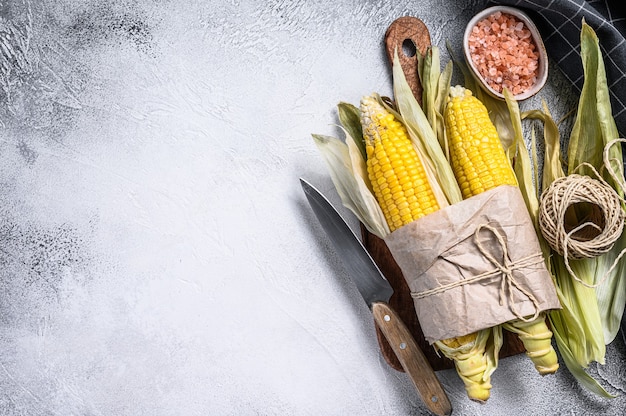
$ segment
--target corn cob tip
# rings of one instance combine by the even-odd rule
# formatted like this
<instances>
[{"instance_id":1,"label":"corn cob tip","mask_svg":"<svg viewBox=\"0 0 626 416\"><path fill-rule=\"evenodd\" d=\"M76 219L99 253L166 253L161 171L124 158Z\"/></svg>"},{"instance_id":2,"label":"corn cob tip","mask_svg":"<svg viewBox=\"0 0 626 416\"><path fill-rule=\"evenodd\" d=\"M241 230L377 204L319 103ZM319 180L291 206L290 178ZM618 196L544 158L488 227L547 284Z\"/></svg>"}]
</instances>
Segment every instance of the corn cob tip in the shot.
<instances>
[{"instance_id":1,"label":"corn cob tip","mask_svg":"<svg viewBox=\"0 0 626 416\"><path fill-rule=\"evenodd\" d=\"M547 325L545 316L542 314L536 319L532 321L515 320L507 322L502 326L506 329L517 334L525 347L527 356L531 359L537 371L542 375L553 374L558 370L559 366L557 354L553 347L551 342L553 334Z\"/></svg>"},{"instance_id":2,"label":"corn cob tip","mask_svg":"<svg viewBox=\"0 0 626 416\"><path fill-rule=\"evenodd\" d=\"M449 91L449 95L451 98L455 97L472 96L472 91L460 85L455 85L457 86L452 86Z\"/></svg>"},{"instance_id":3,"label":"corn cob tip","mask_svg":"<svg viewBox=\"0 0 626 416\"><path fill-rule=\"evenodd\" d=\"M439 341L435 344L438 350L442 352L445 356L453 360L457 373L463 382L465 387L468 398L476 402L485 403L489 399L492 386L490 372L488 362L488 354L486 346L488 342L488 331L482 331L479 333L475 333Z\"/></svg>"},{"instance_id":4,"label":"corn cob tip","mask_svg":"<svg viewBox=\"0 0 626 416\"><path fill-rule=\"evenodd\" d=\"M380 139L381 131L377 128L385 118L388 118L388 122L392 121L393 116L389 114L373 95L362 97L360 102L361 122L363 129L363 134L367 144L377 139Z\"/></svg>"},{"instance_id":5,"label":"corn cob tip","mask_svg":"<svg viewBox=\"0 0 626 416\"><path fill-rule=\"evenodd\" d=\"M364 96L361 98L360 105L362 111L363 111L378 103L373 96L369 95L368 96Z\"/></svg>"},{"instance_id":6,"label":"corn cob tip","mask_svg":"<svg viewBox=\"0 0 626 416\"><path fill-rule=\"evenodd\" d=\"M487 359L484 349L477 349L464 354L459 354L453 358L457 372L464 384L468 398L474 401L484 403L489 399L492 386L490 382L490 376L486 373L488 368L487 363Z\"/></svg>"}]
</instances>

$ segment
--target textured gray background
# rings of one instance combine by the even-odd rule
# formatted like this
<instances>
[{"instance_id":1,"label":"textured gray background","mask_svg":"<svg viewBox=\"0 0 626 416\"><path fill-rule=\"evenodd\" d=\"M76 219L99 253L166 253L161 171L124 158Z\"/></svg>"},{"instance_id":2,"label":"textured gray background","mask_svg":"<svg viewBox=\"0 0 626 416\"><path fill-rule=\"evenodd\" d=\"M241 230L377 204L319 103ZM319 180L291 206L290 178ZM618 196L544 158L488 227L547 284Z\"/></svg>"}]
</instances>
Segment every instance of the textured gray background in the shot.
<instances>
[{"instance_id":1,"label":"textured gray background","mask_svg":"<svg viewBox=\"0 0 626 416\"><path fill-rule=\"evenodd\" d=\"M337 134L335 105L341 100L357 103L363 93L390 94L391 78L381 42L386 28L397 16L414 15L424 19L447 62L446 39L458 50L464 25L483 2L433 0L389 3L377 1L183 1L15 0L0 2L0 415L417 415L426 413L405 375L389 368L379 353L371 317L304 200L297 177L304 176L338 202L324 164L309 134ZM554 376L540 378L524 355L504 359L493 378L492 398L485 406L469 402L454 371L439 372L458 415L621 415L625 406L624 341L622 333L609 348L606 366L590 369L618 399L604 401L584 392L564 369ZM569 86L555 68L543 95L557 120L576 105ZM539 97L523 104L538 109Z\"/></svg>"}]
</instances>

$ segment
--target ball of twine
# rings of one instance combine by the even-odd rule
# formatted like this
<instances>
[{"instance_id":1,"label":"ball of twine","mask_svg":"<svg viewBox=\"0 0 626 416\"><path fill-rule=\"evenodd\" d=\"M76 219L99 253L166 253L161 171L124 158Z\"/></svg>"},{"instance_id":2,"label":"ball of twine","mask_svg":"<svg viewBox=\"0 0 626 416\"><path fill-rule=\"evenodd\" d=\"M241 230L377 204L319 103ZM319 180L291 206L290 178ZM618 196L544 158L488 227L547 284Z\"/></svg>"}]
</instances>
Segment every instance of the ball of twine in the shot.
<instances>
[{"instance_id":1,"label":"ball of twine","mask_svg":"<svg viewBox=\"0 0 626 416\"><path fill-rule=\"evenodd\" d=\"M625 215L622 209L620 197L608 184L584 175L572 174L555 180L543 193L540 202L539 223L542 234L552 248L567 259L579 259L596 257L610 250L623 231ZM588 204L591 208L589 216L577 224L567 223L567 210L575 204Z\"/></svg>"}]
</instances>

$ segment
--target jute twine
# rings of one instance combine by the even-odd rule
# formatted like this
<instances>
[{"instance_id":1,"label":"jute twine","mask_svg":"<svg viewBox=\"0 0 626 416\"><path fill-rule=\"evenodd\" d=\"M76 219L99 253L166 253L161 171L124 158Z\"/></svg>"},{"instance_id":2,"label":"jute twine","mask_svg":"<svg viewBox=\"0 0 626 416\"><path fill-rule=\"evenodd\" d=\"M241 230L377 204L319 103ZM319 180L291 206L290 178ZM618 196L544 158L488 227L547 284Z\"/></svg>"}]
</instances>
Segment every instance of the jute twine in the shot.
<instances>
[{"instance_id":1,"label":"jute twine","mask_svg":"<svg viewBox=\"0 0 626 416\"><path fill-rule=\"evenodd\" d=\"M492 270L467 278L462 279L428 290L421 292L410 292L413 298L420 299L425 297L439 294L457 287L475 283L484 280L500 276L499 297L499 304L503 306L508 294L508 300L511 311L517 318L525 322L530 322L535 320L539 316L540 310L540 305L538 300L531 292L527 290L514 278L514 271L525 271L523 270L544 262L542 253L538 252L532 255L519 259L514 262L510 258L507 244L504 238L496 228L488 224L481 224L476 229L474 233L474 243L480 252L494 267ZM483 245L480 240L480 234L483 229L489 231L496 240L500 247L503 253L501 262L495 258ZM517 289L523 295L532 302L535 310L534 314L529 317L524 317L519 311L516 306L513 289Z\"/></svg>"},{"instance_id":2,"label":"jute twine","mask_svg":"<svg viewBox=\"0 0 626 416\"><path fill-rule=\"evenodd\" d=\"M623 231L626 215L622 207L622 199L618 194L601 176L593 166L585 164L599 179L574 173L557 179L543 192L540 200L539 225L543 236L551 247L564 257L566 268L575 280L588 287L597 287L606 279L626 251L622 251L604 276L595 284L586 283L576 276L570 267L569 260L573 260L597 257L611 250ZM568 209L577 204L588 204L590 213L580 224L568 224L567 219ZM609 142L604 148L604 166L622 189L626 188L623 176L617 175L612 167L612 162L609 158L609 148L616 143L626 141L620 138Z\"/></svg>"},{"instance_id":3,"label":"jute twine","mask_svg":"<svg viewBox=\"0 0 626 416\"><path fill-rule=\"evenodd\" d=\"M540 225L543 236L553 249L565 257L572 259L593 258L609 251L622 233L625 215L621 207L620 198L610 186L590 177L577 174L571 174L554 181L542 195L539 216ZM569 208L577 204L591 204L591 214L581 223L574 226L567 224L566 217Z\"/></svg>"}]
</instances>

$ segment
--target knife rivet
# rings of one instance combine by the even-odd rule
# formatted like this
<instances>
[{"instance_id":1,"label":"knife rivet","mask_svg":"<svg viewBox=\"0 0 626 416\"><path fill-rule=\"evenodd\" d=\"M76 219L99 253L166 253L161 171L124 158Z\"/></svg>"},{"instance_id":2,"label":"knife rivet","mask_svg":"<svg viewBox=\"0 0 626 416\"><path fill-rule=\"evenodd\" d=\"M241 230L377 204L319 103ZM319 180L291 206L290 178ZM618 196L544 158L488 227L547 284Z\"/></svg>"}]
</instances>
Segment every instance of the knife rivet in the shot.
<instances>
[{"instance_id":1,"label":"knife rivet","mask_svg":"<svg viewBox=\"0 0 626 416\"><path fill-rule=\"evenodd\" d=\"M388 322L392 319L391 318L389 315L385 315L384 318L385 321Z\"/></svg>"},{"instance_id":2,"label":"knife rivet","mask_svg":"<svg viewBox=\"0 0 626 416\"><path fill-rule=\"evenodd\" d=\"M406 343L402 342L401 344L400 342L400 346L399 344L400 349L404 350L406 347L407 346Z\"/></svg>"},{"instance_id":3,"label":"knife rivet","mask_svg":"<svg viewBox=\"0 0 626 416\"><path fill-rule=\"evenodd\" d=\"M439 401L438 400L437 396L432 396L431 401L435 403Z\"/></svg>"}]
</instances>

